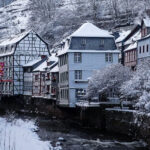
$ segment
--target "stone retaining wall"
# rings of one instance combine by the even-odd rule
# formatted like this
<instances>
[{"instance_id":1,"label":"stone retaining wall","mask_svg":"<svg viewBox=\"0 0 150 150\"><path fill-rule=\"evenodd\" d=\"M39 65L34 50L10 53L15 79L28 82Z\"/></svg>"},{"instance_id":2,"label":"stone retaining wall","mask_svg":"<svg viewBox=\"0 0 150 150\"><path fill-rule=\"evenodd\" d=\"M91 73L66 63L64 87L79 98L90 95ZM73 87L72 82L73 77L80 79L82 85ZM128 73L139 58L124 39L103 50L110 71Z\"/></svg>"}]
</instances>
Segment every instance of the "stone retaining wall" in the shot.
<instances>
[{"instance_id":1,"label":"stone retaining wall","mask_svg":"<svg viewBox=\"0 0 150 150\"><path fill-rule=\"evenodd\" d=\"M139 113L135 111L130 111L112 110L106 110L105 114L106 126L106 130L109 132L117 133L131 136L136 139L141 139L145 141L150 147L150 116L147 115L143 113Z\"/></svg>"}]
</instances>

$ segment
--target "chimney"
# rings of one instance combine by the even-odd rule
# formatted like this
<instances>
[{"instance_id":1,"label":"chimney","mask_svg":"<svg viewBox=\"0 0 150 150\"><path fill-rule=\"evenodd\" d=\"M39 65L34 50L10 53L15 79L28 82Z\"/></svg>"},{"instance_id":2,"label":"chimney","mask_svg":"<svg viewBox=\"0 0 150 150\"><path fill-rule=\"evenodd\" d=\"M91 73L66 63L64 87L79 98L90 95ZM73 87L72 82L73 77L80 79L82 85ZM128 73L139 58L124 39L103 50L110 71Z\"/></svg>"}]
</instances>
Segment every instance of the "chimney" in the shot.
<instances>
[{"instance_id":1,"label":"chimney","mask_svg":"<svg viewBox=\"0 0 150 150\"><path fill-rule=\"evenodd\" d=\"M21 29L20 31L21 33L25 32L25 29Z\"/></svg>"},{"instance_id":2,"label":"chimney","mask_svg":"<svg viewBox=\"0 0 150 150\"><path fill-rule=\"evenodd\" d=\"M41 55L41 59L44 59L48 57L45 55Z\"/></svg>"}]
</instances>

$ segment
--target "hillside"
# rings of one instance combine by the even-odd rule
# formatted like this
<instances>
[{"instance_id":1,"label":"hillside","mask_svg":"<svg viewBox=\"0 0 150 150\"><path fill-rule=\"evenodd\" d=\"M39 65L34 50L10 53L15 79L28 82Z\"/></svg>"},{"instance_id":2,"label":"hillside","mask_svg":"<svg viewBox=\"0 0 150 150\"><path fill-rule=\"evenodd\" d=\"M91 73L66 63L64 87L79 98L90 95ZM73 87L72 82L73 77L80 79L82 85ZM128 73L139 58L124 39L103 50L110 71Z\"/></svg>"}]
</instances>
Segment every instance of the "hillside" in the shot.
<instances>
[{"instance_id":1,"label":"hillside","mask_svg":"<svg viewBox=\"0 0 150 150\"><path fill-rule=\"evenodd\" d=\"M79 27L83 23L88 21L93 23L102 28L114 31L119 30L123 27L124 28L132 28L133 25L139 22L142 17L145 16L145 12L149 12L150 4L149 0L135 0L131 2L128 0L16 0L3 8L0 8L0 38L6 38L13 35L19 33L23 29L33 29L40 34L41 34L44 39L49 43L51 48L57 45L63 38L67 36Z\"/></svg>"},{"instance_id":2,"label":"hillside","mask_svg":"<svg viewBox=\"0 0 150 150\"><path fill-rule=\"evenodd\" d=\"M26 29L27 31L28 21L30 17L31 11L29 9L29 0L17 0L12 3L4 7L0 8L0 38L6 38L14 35L20 33L21 29Z\"/></svg>"}]
</instances>

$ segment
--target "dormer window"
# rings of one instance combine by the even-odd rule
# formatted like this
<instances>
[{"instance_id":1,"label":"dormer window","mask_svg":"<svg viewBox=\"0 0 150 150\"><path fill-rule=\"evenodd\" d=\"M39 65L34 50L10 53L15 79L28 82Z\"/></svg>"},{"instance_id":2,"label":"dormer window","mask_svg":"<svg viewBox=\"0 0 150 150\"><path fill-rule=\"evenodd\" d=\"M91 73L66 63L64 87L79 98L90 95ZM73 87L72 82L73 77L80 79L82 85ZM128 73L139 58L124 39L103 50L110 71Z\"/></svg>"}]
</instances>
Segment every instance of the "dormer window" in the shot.
<instances>
[{"instance_id":1,"label":"dormer window","mask_svg":"<svg viewBox=\"0 0 150 150\"><path fill-rule=\"evenodd\" d=\"M100 47L104 47L104 39L100 39Z\"/></svg>"},{"instance_id":2,"label":"dormer window","mask_svg":"<svg viewBox=\"0 0 150 150\"><path fill-rule=\"evenodd\" d=\"M6 45L5 52L7 52L8 48Z\"/></svg>"},{"instance_id":3,"label":"dormer window","mask_svg":"<svg viewBox=\"0 0 150 150\"><path fill-rule=\"evenodd\" d=\"M86 39L82 39L81 41L81 45L84 46L86 45Z\"/></svg>"},{"instance_id":4,"label":"dormer window","mask_svg":"<svg viewBox=\"0 0 150 150\"><path fill-rule=\"evenodd\" d=\"M11 49L12 50L13 50L14 46L12 44Z\"/></svg>"},{"instance_id":5,"label":"dormer window","mask_svg":"<svg viewBox=\"0 0 150 150\"><path fill-rule=\"evenodd\" d=\"M65 43L62 44L62 49L66 48L65 47Z\"/></svg>"},{"instance_id":6,"label":"dormer window","mask_svg":"<svg viewBox=\"0 0 150 150\"><path fill-rule=\"evenodd\" d=\"M67 43L69 46L70 42L70 39L67 39Z\"/></svg>"}]
</instances>

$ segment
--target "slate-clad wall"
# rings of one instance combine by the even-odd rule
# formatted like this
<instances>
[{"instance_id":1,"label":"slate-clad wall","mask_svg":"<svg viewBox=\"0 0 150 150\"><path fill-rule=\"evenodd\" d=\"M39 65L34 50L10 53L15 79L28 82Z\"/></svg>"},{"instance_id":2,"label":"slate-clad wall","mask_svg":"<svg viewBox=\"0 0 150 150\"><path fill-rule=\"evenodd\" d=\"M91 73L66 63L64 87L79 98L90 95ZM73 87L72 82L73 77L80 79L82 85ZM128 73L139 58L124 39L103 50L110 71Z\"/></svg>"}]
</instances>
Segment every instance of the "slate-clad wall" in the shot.
<instances>
[{"instance_id":1,"label":"slate-clad wall","mask_svg":"<svg viewBox=\"0 0 150 150\"><path fill-rule=\"evenodd\" d=\"M93 38L88 37L90 38L77 37L73 37L71 41L70 49L75 50L113 50L117 49L116 46L114 39L115 38L95 38L91 37ZM82 46L81 41L82 43L82 39L86 39L86 45L84 46ZM100 40L104 40L104 46L101 46L100 44Z\"/></svg>"}]
</instances>

